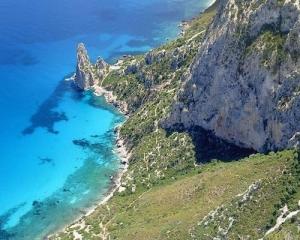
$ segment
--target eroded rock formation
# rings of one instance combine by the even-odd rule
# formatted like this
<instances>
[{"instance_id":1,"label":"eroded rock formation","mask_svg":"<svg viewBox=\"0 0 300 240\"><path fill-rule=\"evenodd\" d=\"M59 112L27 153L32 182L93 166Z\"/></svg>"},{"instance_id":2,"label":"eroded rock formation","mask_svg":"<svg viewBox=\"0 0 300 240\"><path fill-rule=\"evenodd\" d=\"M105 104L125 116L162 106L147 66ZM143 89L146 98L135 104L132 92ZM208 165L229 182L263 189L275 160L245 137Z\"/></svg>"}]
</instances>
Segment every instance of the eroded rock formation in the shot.
<instances>
[{"instance_id":1,"label":"eroded rock formation","mask_svg":"<svg viewBox=\"0 0 300 240\"><path fill-rule=\"evenodd\" d=\"M77 63L75 79L75 83L80 89L84 90L88 90L92 88L93 86L97 85L102 81L109 71L109 66L104 60L99 58L94 66L90 61L87 51L83 43L78 44L77 53Z\"/></svg>"},{"instance_id":2,"label":"eroded rock formation","mask_svg":"<svg viewBox=\"0 0 300 240\"><path fill-rule=\"evenodd\" d=\"M205 39L191 68L190 73L183 85L182 90L178 95L171 114L164 124L168 127L181 126L188 129L195 126L199 126L207 130L213 131L216 136L242 147L251 148L261 152L281 149L299 144L300 120L300 21L299 17L300 11L299 0L293 1L288 0L284 1L274 0L259 1L253 0L244 1L234 0L220 0L217 15L207 31Z\"/></svg>"}]
</instances>

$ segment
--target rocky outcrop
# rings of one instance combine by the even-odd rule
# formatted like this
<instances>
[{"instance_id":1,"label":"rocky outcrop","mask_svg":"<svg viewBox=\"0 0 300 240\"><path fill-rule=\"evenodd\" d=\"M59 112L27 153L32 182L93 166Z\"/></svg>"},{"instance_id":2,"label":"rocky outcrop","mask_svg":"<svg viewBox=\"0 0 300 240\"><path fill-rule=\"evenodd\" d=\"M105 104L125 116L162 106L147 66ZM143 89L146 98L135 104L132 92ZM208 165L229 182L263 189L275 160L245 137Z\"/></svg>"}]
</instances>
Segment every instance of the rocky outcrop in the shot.
<instances>
[{"instance_id":1,"label":"rocky outcrop","mask_svg":"<svg viewBox=\"0 0 300 240\"><path fill-rule=\"evenodd\" d=\"M214 133L218 137L242 147L254 149L261 152L282 149L295 145L299 145L300 119L300 23L299 16L300 12L299 1L284 0L286 1L272 0L260 1L220 0L216 17L207 31L205 39L202 45L178 96L170 117L163 123L166 127L171 128L179 125L187 129L195 126L199 126Z\"/></svg>"},{"instance_id":2,"label":"rocky outcrop","mask_svg":"<svg viewBox=\"0 0 300 240\"><path fill-rule=\"evenodd\" d=\"M109 71L109 66L104 60L99 58L94 66L90 61L87 51L83 43L78 44L77 53L77 63L75 79L75 83L80 89L84 90L88 90L97 85L103 80L108 73Z\"/></svg>"},{"instance_id":3,"label":"rocky outcrop","mask_svg":"<svg viewBox=\"0 0 300 240\"><path fill-rule=\"evenodd\" d=\"M78 45L77 52L77 63L75 81L76 84L80 89L85 90L89 89L91 86L95 85L96 79L95 81L94 71L93 67L89 59L86 48L85 47L82 43Z\"/></svg>"},{"instance_id":4,"label":"rocky outcrop","mask_svg":"<svg viewBox=\"0 0 300 240\"><path fill-rule=\"evenodd\" d=\"M96 72L96 76L98 80L98 83L101 83L107 75L109 72L109 68L110 68L109 64L105 62L102 58L99 57L97 60L96 64L95 65Z\"/></svg>"}]
</instances>

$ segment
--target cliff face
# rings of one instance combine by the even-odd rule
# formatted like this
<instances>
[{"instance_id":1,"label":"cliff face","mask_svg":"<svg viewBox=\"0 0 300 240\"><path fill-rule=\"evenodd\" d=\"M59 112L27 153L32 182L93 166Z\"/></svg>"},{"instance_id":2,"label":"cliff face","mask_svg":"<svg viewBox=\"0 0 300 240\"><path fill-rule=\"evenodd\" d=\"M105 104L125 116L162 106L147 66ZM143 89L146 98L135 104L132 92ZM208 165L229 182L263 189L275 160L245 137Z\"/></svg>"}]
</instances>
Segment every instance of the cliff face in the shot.
<instances>
[{"instance_id":1,"label":"cliff face","mask_svg":"<svg viewBox=\"0 0 300 240\"><path fill-rule=\"evenodd\" d=\"M293 215L292 221L287 221L297 208L300 190L299 183L299 154L295 151L281 151L277 153L252 155L242 160L226 143L225 150L209 140L211 131L205 132L195 139L193 135L185 131L168 134L161 127L159 123L168 116L175 98L184 81L184 86L168 122L170 125L184 123L187 127L204 126L202 115L219 117L223 114L237 125L228 129L228 133L252 128L256 121L251 112L268 117L268 121L260 122L261 117L257 116L257 128L262 124L270 129L269 121L285 123L282 118L292 126L291 135L297 131L296 122L298 117L296 109L297 99L296 87L298 82L296 72L299 43L297 34L292 42L290 32L297 32L296 21L292 16L298 17L298 6L290 5L289 18L284 19L286 26L293 23L289 31L278 30L278 25L261 27L254 38L249 37L247 28L239 30L237 24L248 27L251 5L251 0L239 0L250 5L224 1L214 22L210 24L216 13L216 5L212 6L199 17L194 19L181 37L150 52L144 58L140 56L124 58L111 68L110 72L100 84L101 88L111 91L117 99L127 103L130 115L120 129L120 136L124 139L130 153L128 170L121 179L121 186L108 203L100 206L92 214L85 216L50 239L72 239L76 236L86 239L184 239L206 239L210 237L216 239L299 239L298 226L300 222L300 215ZM257 0L256 9L258 17L266 20L273 7L277 15L279 6L264 0ZM197 146L203 146L210 159L223 160L206 163L201 156L197 159ZM266 236L278 221L286 221L274 235ZM235 134L232 142L245 146L248 141ZM232 4L233 24L228 22L230 5L226 4ZM239 124L240 119L249 119L249 125ZM189 76L185 75L194 60L196 60ZM288 101L278 102L283 96L292 96ZM206 117L208 129L213 123ZM209 25L212 31L205 34L205 30ZM197 106L197 98L205 104ZM258 24L263 20L250 19ZM268 5L264 7L259 5L263 1ZM223 159L227 150L229 158ZM268 10L266 15L258 12ZM253 145L254 136L248 146ZM198 159L202 165L194 164ZM291 211L289 215L282 207ZM265 129L263 136L269 134ZM231 43L231 49L225 45ZM223 163L229 159L231 163ZM249 102L257 105L253 107Z\"/></svg>"},{"instance_id":2,"label":"cliff face","mask_svg":"<svg viewBox=\"0 0 300 240\"><path fill-rule=\"evenodd\" d=\"M75 79L75 83L80 89L84 90L88 90L92 88L94 86L99 84L109 72L109 66L104 60L100 59L98 59L95 65L91 64L87 51L84 45L85 44L80 43L78 46L77 51L77 63Z\"/></svg>"},{"instance_id":3,"label":"cliff face","mask_svg":"<svg viewBox=\"0 0 300 240\"><path fill-rule=\"evenodd\" d=\"M290 0L283 1L275 0L258 1L254 0L241 1L237 0L220 0L216 17L207 31L205 39L191 68L189 75L185 81L174 105L171 115L165 122L168 127L179 125L188 128L199 126L207 130L213 131L215 135L239 146L251 148L261 152L286 148L297 144L300 130L300 20L299 16L300 10L299 0L294 1Z\"/></svg>"}]
</instances>

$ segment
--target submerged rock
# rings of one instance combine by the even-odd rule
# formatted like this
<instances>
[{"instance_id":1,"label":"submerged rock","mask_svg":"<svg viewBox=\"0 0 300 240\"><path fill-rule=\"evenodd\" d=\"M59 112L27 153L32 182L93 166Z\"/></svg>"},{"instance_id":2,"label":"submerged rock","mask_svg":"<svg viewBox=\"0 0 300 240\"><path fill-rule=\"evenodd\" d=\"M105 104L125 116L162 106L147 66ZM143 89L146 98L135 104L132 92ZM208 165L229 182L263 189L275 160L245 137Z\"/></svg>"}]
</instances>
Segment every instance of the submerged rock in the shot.
<instances>
[{"instance_id":1,"label":"submerged rock","mask_svg":"<svg viewBox=\"0 0 300 240\"><path fill-rule=\"evenodd\" d=\"M46 157L47 158L43 158L39 157L39 165L50 164L50 163L54 164L54 160L50 158Z\"/></svg>"},{"instance_id":2,"label":"submerged rock","mask_svg":"<svg viewBox=\"0 0 300 240\"><path fill-rule=\"evenodd\" d=\"M84 148L90 147L91 143L90 145L90 142L85 139L81 139L79 140L73 140L73 144Z\"/></svg>"}]
</instances>

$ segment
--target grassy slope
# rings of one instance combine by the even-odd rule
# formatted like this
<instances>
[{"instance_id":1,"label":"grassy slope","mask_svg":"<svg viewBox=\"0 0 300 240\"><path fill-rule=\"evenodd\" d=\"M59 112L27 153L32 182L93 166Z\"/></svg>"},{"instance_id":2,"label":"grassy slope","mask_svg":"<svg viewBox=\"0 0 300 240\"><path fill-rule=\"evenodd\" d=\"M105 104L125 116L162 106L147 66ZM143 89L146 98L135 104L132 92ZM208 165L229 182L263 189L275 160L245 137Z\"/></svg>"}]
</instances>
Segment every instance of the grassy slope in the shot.
<instances>
[{"instance_id":1,"label":"grassy slope","mask_svg":"<svg viewBox=\"0 0 300 240\"><path fill-rule=\"evenodd\" d=\"M263 236L264 232L274 224L276 218L279 214L278 209L285 203L296 206L298 190L298 180L297 176L298 162L298 155L292 151L287 151L276 154L272 153L266 156L258 154L237 162L223 163L216 160L211 163L200 166L195 166L195 157L194 146L190 137L187 133L177 133L167 136L164 130L159 128L158 121L167 116L174 97L180 86L182 76L190 65L204 36L204 32L215 13L215 7L212 7L198 18L193 21L191 26L184 36L153 51L155 55L165 49L166 56L150 64L145 64L144 56L139 56L128 59L123 63L123 68L134 63L139 63L139 69L137 73L127 75L119 71L112 72L103 82L103 86L113 91L119 99L127 102L131 111L130 117L121 130L122 136L126 138L128 145L132 151L129 169L122 180L125 191L117 194L105 205L100 207L90 216L85 219L85 228L68 228L66 232L58 234L54 239L73 239L74 230L82 235L84 239L99 239L103 238L120 239L209 239L217 236L223 238L220 227L228 231L228 239L238 239L238 236L253 239ZM251 198L244 203L240 203L242 196L236 196L247 190L250 185L257 182L261 183L259 189L251 194ZM184 55L179 68L172 69L172 57L176 48L183 49ZM216 214L209 221L201 222L203 218L217 208ZM150 88L145 82L145 76L152 76L152 84ZM233 226L229 223L234 218Z\"/></svg>"},{"instance_id":2,"label":"grassy slope","mask_svg":"<svg viewBox=\"0 0 300 240\"><path fill-rule=\"evenodd\" d=\"M174 179L167 179L151 187L138 190L134 193L119 193L106 205L99 208L96 212L86 219L86 223L89 227L79 231L86 239L99 239L99 233L108 232L111 239L210 239L219 235L217 230L221 226L226 228L229 218L233 217L236 221L229 231L228 239L238 239L238 236L253 239L261 238L268 227L273 224L279 209L286 201L292 206L297 198L293 193L287 194L286 187L294 185L298 192L297 180L289 174L298 162L297 154L293 151L286 151L281 153L266 155L255 155L237 162L226 163L215 162L191 170L187 174L178 176ZM249 186L257 181L261 182L261 187L253 194L252 199L238 208L235 204L241 199L237 195L246 191ZM223 210L206 226L199 224L204 217L222 205ZM71 230L68 234L61 234L62 239L73 239Z\"/></svg>"},{"instance_id":3,"label":"grassy slope","mask_svg":"<svg viewBox=\"0 0 300 240\"><path fill-rule=\"evenodd\" d=\"M216 237L214 225L211 229L203 229L199 228L198 223L212 210L223 204L224 206L228 205L235 200L237 194L244 192L253 182L260 180L266 185L277 177L279 182L282 177L280 173L292 162L292 152L284 152L286 153L270 156L258 156L232 163L213 163L201 168L200 172L194 171L173 181L168 181L158 186L154 186L144 193L135 193L136 196L132 202L131 196L119 196L115 206L112 204L109 209L115 209L114 218L109 224L108 230L111 234L112 239L190 239L192 233L195 239L204 239L206 232ZM282 195L280 186L274 191L269 192L267 185L261 192L263 200L268 202L258 206L251 206L252 200L249 204L250 211L246 209L240 219L234 227L232 233L232 239L237 239L237 234L243 235L258 236L255 231L262 226L267 226L274 210L274 206ZM221 223L217 223L217 227L224 223L226 219L222 219ZM261 214L262 208L268 214ZM285 158L290 160L284 161ZM239 216L235 216L237 220Z\"/></svg>"}]
</instances>

